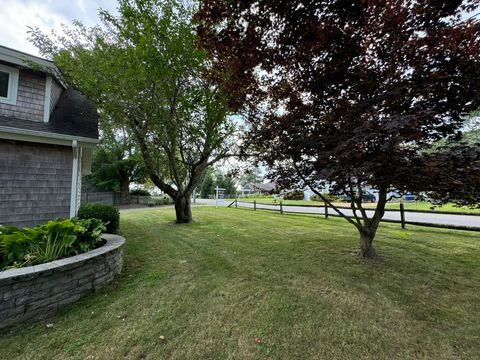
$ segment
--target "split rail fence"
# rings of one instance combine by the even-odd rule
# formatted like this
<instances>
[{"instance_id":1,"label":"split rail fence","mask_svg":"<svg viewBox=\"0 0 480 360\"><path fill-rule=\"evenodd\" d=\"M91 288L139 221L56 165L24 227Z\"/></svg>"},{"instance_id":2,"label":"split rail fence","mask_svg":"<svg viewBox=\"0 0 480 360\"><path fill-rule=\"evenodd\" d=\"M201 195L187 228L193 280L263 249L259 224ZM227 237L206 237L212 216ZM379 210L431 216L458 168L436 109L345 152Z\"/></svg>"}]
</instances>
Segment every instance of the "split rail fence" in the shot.
<instances>
[{"instance_id":1,"label":"split rail fence","mask_svg":"<svg viewBox=\"0 0 480 360\"><path fill-rule=\"evenodd\" d=\"M331 216L336 217L341 217L341 215L337 214L332 207L328 207L326 203L322 206L300 205L284 205L281 201L276 204L271 204L259 203L255 200L253 202L242 202L236 199L228 205L228 207L243 208L248 208L254 211L259 210L264 210L278 212L281 214L287 213L296 214L301 214L323 216L327 219ZM466 216L479 217L480 213L442 211L420 210L405 209L403 203L400 203L398 209L385 209L385 212L400 212L400 220L388 219L383 218L381 222L399 223L404 230L408 224L410 225L460 230L473 231L480 231L480 227L437 223L418 221L412 221L406 220L405 213L424 213L440 215L457 215ZM301 207L310 209L310 211L304 211L294 210L291 208L303 208ZM339 206L338 209L351 211L350 207ZM371 211L375 209L364 209L367 211ZM312 209L318 209L318 211L312 211ZM347 216L351 218L354 216Z\"/></svg>"}]
</instances>

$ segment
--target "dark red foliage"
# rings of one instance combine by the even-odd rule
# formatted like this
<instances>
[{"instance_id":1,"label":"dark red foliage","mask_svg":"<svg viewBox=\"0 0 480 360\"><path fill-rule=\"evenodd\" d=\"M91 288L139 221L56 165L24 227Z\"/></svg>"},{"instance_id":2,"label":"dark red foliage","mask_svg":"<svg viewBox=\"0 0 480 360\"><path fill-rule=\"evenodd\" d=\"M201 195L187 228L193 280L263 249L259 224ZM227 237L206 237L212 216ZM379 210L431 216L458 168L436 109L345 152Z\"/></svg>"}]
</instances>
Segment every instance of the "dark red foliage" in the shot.
<instances>
[{"instance_id":1,"label":"dark red foliage","mask_svg":"<svg viewBox=\"0 0 480 360\"><path fill-rule=\"evenodd\" d=\"M199 42L210 54L215 68L213 75L223 86L233 108L244 111L252 128L245 143L255 147L271 170L270 176L287 187L310 185L316 189L325 182L354 193L363 185L373 186L380 191L380 203L372 220L362 214L361 201L352 201L352 207L363 215L355 221L360 231L376 223L383 215L384 200L391 189L431 192L436 199L455 200L462 204L480 202L479 194L451 191L460 185L458 179L448 184L446 178L439 176L442 162L460 152L451 148L440 155L426 155L434 142L441 139L456 141L460 139L465 117L480 106L480 23L476 17L467 18L464 12L478 9L480 1L347 0L311 0L297 1L275 0L204 0L197 15ZM455 172L471 174L461 179L479 183L480 167L478 163L450 162L448 169L453 178ZM478 147L467 151L477 155Z\"/></svg>"},{"instance_id":2,"label":"dark red foliage","mask_svg":"<svg viewBox=\"0 0 480 360\"><path fill-rule=\"evenodd\" d=\"M448 202L455 202L460 205L464 205L480 207L480 158L479 143L475 146L460 145L445 147L440 149L427 155L420 155L409 159L407 169L402 173L399 172L395 184L398 189L403 189L419 193L427 193L430 199L434 202L440 204ZM413 173L409 168L416 169Z\"/></svg>"}]
</instances>

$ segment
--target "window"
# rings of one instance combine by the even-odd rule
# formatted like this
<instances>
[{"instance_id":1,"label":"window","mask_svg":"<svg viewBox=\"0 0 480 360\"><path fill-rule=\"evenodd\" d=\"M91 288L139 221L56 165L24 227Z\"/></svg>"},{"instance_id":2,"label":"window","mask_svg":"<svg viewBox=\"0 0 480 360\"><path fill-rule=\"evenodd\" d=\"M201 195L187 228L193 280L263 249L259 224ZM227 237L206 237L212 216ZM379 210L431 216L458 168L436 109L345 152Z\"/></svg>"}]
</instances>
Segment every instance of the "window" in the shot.
<instances>
[{"instance_id":1,"label":"window","mask_svg":"<svg viewBox=\"0 0 480 360\"><path fill-rule=\"evenodd\" d=\"M8 96L8 88L9 78L10 74L6 72L0 71L0 97L7 98Z\"/></svg>"},{"instance_id":2,"label":"window","mask_svg":"<svg viewBox=\"0 0 480 360\"><path fill-rule=\"evenodd\" d=\"M16 105L18 84L19 73L18 69L3 65L0 64L0 103Z\"/></svg>"}]
</instances>

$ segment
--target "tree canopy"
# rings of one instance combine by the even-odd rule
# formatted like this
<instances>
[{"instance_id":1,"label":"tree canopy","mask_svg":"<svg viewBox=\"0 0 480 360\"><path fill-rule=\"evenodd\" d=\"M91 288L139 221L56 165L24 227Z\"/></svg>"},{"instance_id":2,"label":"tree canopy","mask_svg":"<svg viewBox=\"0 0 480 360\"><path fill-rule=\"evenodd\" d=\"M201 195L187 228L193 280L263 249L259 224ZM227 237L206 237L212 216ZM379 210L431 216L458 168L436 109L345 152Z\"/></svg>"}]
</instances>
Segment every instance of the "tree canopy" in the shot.
<instances>
[{"instance_id":1,"label":"tree canopy","mask_svg":"<svg viewBox=\"0 0 480 360\"><path fill-rule=\"evenodd\" d=\"M120 131L116 131L116 134L108 132L102 131L102 135L101 144L97 146L94 152L92 167L92 173L87 177L87 181L99 188L109 191L120 191L120 203L129 203L130 185L132 182L143 183L147 178L147 172L141 155L135 148L134 144Z\"/></svg>"},{"instance_id":2,"label":"tree canopy","mask_svg":"<svg viewBox=\"0 0 480 360\"><path fill-rule=\"evenodd\" d=\"M240 184L243 186L247 185L249 183L261 183L263 179L260 169L257 167L250 167L250 168L243 172L239 179Z\"/></svg>"},{"instance_id":3,"label":"tree canopy","mask_svg":"<svg viewBox=\"0 0 480 360\"><path fill-rule=\"evenodd\" d=\"M236 196L236 184L234 179L231 174L225 174L220 170L214 170L209 167L205 172L201 182L200 183L200 196L203 198L207 198L211 195L215 195L217 186L220 188L224 189L224 195Z\"/></svg>"},{"instance_id":4,"label":"tree canopy","mask_svg":"<svg viewBox=\"0 0 480 360\"><path fill-rule=\"evenodd\" d=\"M203 75L210 69L204 52L195 46L195 33L191 21L194 7L174 0L120 0L118 7L119 16L115 16L105 11L100 11L102 26L89 28L78 22L62 36L48 37L35 28L31 33L31 40L45 56L52 58L60 70L65 81L94 100L98 107L103 122L112 122L111 129L124 128L135 142L143 159L149 177L156 186L175 200L177 222L182 223L191 221L190 196L197 185L205 168L228 156L233 144L230 137L234 129L233 123L229 120L225 97L218 91L218 85Z\"/></svg>"},{"instance_id":5,"label":"tree canopy","mask_svg":"<svg viewBox=\"0 0 480 360\"><path fill-rule=\"evenodd\" d=\"M215 186L224 189L224 195L232 196L236 196L236 183L232 175L233 174L225 174L221 172L216 172L215 175Z\"/></svg>"},{"instance_id":6,"label":"tree canopy","mask_svg":"<svg viewBox=\"0 0 480 360\"><path fill-rule=\"evenodd\" d=\"M209 166L205 171L201 181L199 190L200 192L200 197L206 199L211 195L215 194L215 181L213 177L213 169Z\"/></svg>"},{"instance_id":7,"label":"tree canopy","mask_svg":"<svg viewBox=\"0 0 480 360\"><path fill-rule=\"evenodd\" d=\"M465 19L463 14L478 10L479 1L447 1L384 0L378 1L313 0L293 1L265 0L204 0L197 15L199 42L209 53L215 70L210 77L222 86L232 108L243 111L250 124L251 131L245 140L246 145L253 146L270 170L269 177L285 188L309 186L318 195L323 198L321 189L328 184L332 189L350 194L353 217L347 216L327 198L323 199L358 229L363 257L376 256L372 243L391 190L424 192L438 202L455 201L460 204L480 204L480 159L479 144L461 144L462 128L469 113L480 107L480 22L475 16ZM362 192L366 184L379 190L378 205L373 215L368 215L362 205ZM440 149L434 153L428 151L437 140L460 144Z\"/></svg>"}]
</instances>

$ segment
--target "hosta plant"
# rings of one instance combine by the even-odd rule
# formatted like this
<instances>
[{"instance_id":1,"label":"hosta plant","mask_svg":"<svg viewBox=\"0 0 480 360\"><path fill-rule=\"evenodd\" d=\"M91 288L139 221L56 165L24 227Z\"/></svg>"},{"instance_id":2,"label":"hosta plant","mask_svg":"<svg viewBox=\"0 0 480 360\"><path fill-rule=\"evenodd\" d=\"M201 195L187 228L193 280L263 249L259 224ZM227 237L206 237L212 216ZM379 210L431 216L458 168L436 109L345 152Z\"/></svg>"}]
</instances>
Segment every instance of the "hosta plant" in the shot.
<instances>
[{"instance_id":1,"label":"hosta plant","mask_svg":"<svg viewBox=\"0 0 480 360\"><path fill-rule=\"evenodd\" d=\"M98 219L64 219L66 220L51 221L33 228L27 228L21 229L14 227L8 227L0 226L0 270L4 270L12 267L20 267L43 263L74 255L93 249L101 243L100 234L106 230L102 221Z\"/></svg>"}]
</instances>

